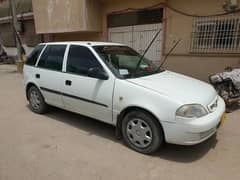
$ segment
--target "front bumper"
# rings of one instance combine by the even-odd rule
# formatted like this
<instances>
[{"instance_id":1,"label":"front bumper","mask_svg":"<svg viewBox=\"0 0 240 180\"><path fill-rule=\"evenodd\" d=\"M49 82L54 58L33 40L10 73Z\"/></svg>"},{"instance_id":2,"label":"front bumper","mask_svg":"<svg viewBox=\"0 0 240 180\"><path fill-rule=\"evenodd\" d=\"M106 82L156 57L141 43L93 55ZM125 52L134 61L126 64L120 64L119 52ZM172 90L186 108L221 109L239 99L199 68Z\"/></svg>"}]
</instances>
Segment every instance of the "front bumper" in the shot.
<instances>
[{"instance_id":1,"label":"front bumper","mask_svg":"<svg viewBox=\"0 0 240 180\"><path fill-rule=\"evenodd\" d=\"M202 142L209 138L214 134L215 134L221 121L223 115L225 111L225 104L221 97L219 100L218 106L214 112L200 118L191 120L182 118L177 118L175 123L171 123L165 122L162 123L165 135L166 142L174 144L185 145L194 145Z\"/></svg>"}]
</instances>

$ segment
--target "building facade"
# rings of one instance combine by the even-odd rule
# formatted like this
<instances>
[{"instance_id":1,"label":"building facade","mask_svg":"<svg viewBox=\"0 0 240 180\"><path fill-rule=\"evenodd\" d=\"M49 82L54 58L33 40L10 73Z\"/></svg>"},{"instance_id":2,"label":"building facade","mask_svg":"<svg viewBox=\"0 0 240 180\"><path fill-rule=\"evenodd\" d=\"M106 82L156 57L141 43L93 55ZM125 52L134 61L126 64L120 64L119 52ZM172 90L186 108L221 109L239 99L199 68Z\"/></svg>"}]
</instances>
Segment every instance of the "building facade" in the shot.
<instances>
[{"instance_id":1,"label":"building facade","mask_svg":"<svg viewBox=\"0 0 240 180\"><path fill-rule=\"evenodd\" d=\"M30 0L15 0L16 3L17 15L19 23L19 32L21 37L21 41L26 52L27 53L31 52L31 51L35 45L36 46L38 43L42 42L42 35L40 34L36 34L35 29L34 19L32 9L32 1ZM4 50L6 51L9 56L13 56L13 57L17 55L17 51L15 42L13 25L12 21L11 12L9 4L9 0L0 0L0 43L4 46Z\"/></svg>"},{"instance_id":2,"label":"building facade","mask_svg":"<svg viewBox=\"0 0 240 180\"><path fill-rule=\"evenodd\" d=\"M159 35L146 56L156 64L160 64L173 46L180 40L177 46L169 56L164 66L167 69L182 73L203 80L207 80L209 74L220 72L227 66L233 66L235 67L240 65L240 12L239 14L240 2L237 0L213 0L209 1L205 0L200 1L196 0L97 0L32 0L34 18L36 33L42 37L41 41L75 41L79 40L96 41L108 41L124 43L136 49L139 53L143 53L150 42L157 32L161 29L160 35ZM225 10L229 8L235 8L234 13Z\"/></svg>"}]
</instances>

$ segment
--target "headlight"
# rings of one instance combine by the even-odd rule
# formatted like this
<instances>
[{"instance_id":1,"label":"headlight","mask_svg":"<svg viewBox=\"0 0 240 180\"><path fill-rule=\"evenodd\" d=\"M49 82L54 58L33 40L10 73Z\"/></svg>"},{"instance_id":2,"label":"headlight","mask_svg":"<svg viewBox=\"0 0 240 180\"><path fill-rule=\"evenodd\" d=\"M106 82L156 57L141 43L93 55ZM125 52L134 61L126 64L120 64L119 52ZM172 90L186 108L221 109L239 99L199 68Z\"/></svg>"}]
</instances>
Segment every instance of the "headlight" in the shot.
<instances>
[{"instance_id":1,"label":"headlight","mask_svg":"<svg viewBox=\"0 0 240 180\"><path fill-rule=\"evenodd\" d=\"M202 105L198 104L191 104L189 105L185 105L179 108L176 113L176 116L179 116L189 118L197 118L207 115L208 113L204 107Z\"/></svg>"}]
</instances>

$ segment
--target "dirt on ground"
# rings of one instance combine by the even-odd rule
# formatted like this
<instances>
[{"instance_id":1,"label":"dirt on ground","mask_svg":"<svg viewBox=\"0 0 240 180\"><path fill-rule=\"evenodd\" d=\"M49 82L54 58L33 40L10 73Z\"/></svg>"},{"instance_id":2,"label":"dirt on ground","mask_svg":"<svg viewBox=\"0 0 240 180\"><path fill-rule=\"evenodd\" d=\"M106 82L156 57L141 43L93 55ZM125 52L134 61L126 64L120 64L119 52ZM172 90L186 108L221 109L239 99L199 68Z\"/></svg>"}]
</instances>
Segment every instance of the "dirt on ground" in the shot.
<instances>
[{"instance_id":1,"label":"dirt on ground","mask_svg":"<svg viewBox=\"0 0 240 180\"><path fill-rule=\"evenodd\" d=\"M15 66L4 65L0 65L0 180L72 180L76 179L89 180L173 180L235 180L240 179L240 110L227 115L227 120L222 128L220 128L218 133L207 141L199 145L193 146L180 146L167 144L155 154L150 156L140 154L126 147L121 140L115 139L115 130L112 126L75 114L63 110L52 108L48 114L44 115L38 115L31 112L25 97L22 75L17 73Z\"/></svg>"}]
</instances>

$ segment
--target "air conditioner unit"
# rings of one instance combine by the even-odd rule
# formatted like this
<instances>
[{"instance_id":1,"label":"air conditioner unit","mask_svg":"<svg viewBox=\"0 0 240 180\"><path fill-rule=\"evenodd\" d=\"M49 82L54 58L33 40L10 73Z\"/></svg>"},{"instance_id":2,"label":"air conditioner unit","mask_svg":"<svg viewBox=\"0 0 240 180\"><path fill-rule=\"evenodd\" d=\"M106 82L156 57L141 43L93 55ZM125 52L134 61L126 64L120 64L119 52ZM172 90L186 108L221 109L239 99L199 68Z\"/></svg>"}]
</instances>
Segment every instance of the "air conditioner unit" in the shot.
<instances>
[{"instance_id":1,"label":"air conditioner unit","mask_svg":"<svg viewBox=\"0 0 240 180\"><path fill-rule=\"evenodd\" d=\"M238 8L238 0L230 0L229 5L230 10L231 9L235 9Z\"/></svg>"},{"instance_id":2,"label":"air conditioner unit","mask_svg":"<svg viewBox=\"0 0 240 180\"><path fill-rule=\"evenodd\" d=\"M239 5L237 4L239 4L238 1L239 0L228 0L224 3L223 7L225 11L229 12L233 11L237 9Z\"/></svg>"}]
</instances>

